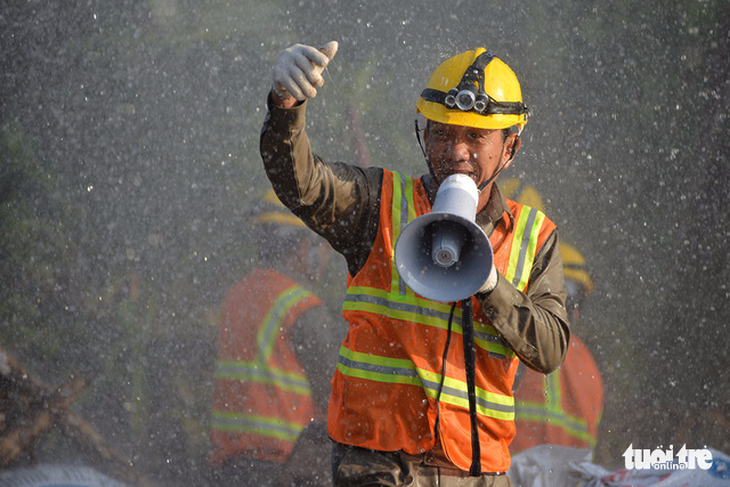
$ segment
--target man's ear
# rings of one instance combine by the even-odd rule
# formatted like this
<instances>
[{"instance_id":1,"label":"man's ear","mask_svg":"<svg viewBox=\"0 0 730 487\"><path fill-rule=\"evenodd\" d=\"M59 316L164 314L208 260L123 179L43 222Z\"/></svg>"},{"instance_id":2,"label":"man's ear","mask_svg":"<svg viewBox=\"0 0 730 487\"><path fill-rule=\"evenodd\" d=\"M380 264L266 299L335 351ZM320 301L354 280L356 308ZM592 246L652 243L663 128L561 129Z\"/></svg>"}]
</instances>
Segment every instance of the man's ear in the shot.
<instances>
[{"instance_id":1,"label":"man's ear","mask_svg":"<svg viewBox=\"0 0 730 487\"><path fill-rule=\"evenodd\" d=\"M512 139L511 144L510 143L509 148L510 155L513 159L514 157L521 146L521 139L518 134L512 134L508 137Z\"/></svg>"},{"instance_id":2,"label":"man's ear","mask_svg":"<svg viewBox=\"0 0 730 487\"><path fill-rule=\"evenodd\" d=\"M505 144L506 148L505 156L508 157L507 161L504 163L503 170L508 168L511 164L520 148L521 144L521 139L517 133L514 133L509 135Z\"/></svg>"}]
</instances>

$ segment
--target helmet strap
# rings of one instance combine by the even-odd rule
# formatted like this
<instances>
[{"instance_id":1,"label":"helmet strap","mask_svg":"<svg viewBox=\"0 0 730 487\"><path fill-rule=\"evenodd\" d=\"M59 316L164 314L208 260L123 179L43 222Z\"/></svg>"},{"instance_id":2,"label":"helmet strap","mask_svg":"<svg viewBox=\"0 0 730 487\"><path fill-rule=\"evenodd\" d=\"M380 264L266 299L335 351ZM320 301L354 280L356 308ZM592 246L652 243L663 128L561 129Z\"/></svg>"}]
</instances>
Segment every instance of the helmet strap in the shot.
<instances>
[{"instance_id":1,"label":"helmet strap","mask_svg":"<svg viewBox=\"0 0 730 487\"><path fill-rule=\"evenodd\" d=\"M415 130L415 134L420 148L425 158L427 158L426 152L421 138L421 129L419 126L418 122L418 118L417 118L415 119L414 120Z\"/></svg>"},{"instance_id":2,"label":"helmet strap","mask_svg":"<svg viewBox=\"0 0 730 487\"><path fill-rule=\"evenodd\" d=\"M418 123L418 118L414 119L415 125L415 134L420 148L422 152L431 176L434 182L437 182L436 176L432 166L425 150L422 139L421 134L421 129ZM427 125L425 131L428 126L428 120Z\"/></svg>"},{"instance_id":3,"label":"helmet strap","mask_svg":"<svg viewBox=\"0 0 730 487\"><path fill-rule=\"evenodd\" d=\"M480 192L496 179L501 172L514 158L516 154L516 147L520 137L518 133L512 145L512 152L510 158L501 165L493 174L487 181L478 186L479 193Z\"/></svg>"}]
</instances>

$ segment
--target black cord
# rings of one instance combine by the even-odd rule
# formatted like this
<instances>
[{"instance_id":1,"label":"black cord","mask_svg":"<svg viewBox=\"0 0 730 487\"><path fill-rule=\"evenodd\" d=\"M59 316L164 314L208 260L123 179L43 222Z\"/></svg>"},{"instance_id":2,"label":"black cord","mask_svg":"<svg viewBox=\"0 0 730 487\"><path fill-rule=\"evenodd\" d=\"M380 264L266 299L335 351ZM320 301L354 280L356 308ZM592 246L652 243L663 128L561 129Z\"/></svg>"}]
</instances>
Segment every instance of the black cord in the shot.
<instances>
[{"instance_id":1,"label":"black cord","mask_svg":"<svg viewBox=\"0 0 730 487\"><path fill-rule=\"evenodd\" d=\"M472 463L469 471L471 476L481 476L481 456L476 407L475 365L476 357L474 338L472 301L470 297L462 301L462 325L465 363L469 409L471 429Z\"/></svg>"},{"instance_id":2,"label":"black cord","mask_svg":"<svg viewBox=\"0 0 730 487\"><path fill-rule=\"evenodd\" d=\"M481 476L481 451L478 432L478 426L476 409L475 374L475 351L473 321L473 311L471 297L462 301L462 323L465 363L471 432L472 462L469 472L471 476ZM434 429L434 437L436 437L440 421L440 410L439 403L445 381L448 350L450 346L452 326L456 302L451 307L447 330L447 338L442 358L443 367L436 398L437 412Z\"/></svg>"},{"instance_id":3,"label":"black cord","mask_svg":"<svg viewBox=\"0 0 730 487\"><path fill-rule=\"evenodd\" d=\"M440 412L439 403L440 398L444 384L446 373L446 369L447 357L451 339L452 323L457 302L453 302L452 305L448 322L447 334L447 338L442 358L442 373L436 397L437 413L434 429L434 437L436 437L436 433L438 429L439 425Z\"/></svg>"}]
</instances>

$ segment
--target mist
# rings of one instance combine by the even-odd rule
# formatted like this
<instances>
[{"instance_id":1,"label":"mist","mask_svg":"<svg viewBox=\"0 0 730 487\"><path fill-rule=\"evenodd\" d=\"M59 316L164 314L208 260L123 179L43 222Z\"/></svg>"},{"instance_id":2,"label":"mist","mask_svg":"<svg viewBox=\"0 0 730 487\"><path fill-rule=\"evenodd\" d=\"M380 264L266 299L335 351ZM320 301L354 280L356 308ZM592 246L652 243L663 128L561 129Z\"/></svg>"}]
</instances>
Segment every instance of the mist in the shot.
<instances>
[{"instance_id":1,"label":"mist","mask_svg":"<svg viewBox=\"0 0 730 487\"><path fill-rule=\"evenodd\" d=\"M146 477L165 485L201 485L206 481L218 314L227 289L255 266L256 243L250 227L251 204L269 188L257 147L273 65L280 51L296 42L317 45L337 39L340 49L324 74L326 84L307 109L308 131L315 151L330 161L359 162L419 175L427 170L413 130L414 105L432 70L450 55L483 45L516 71L530 115L518 157L500 178L519 178L537 188L562 237L585 255L595 287L586 301L577 333L587 342L603 374L607 397L594 460L610 468L622 465L622 453L630 444L708 446L730 453L730 391L727 387L729 311L729 219L730 6L723 0L668 2L529 1L516 3L404 1L196 2L187 0L101 1L79 2L0 1L0 348L51 389L82 376L86 385L70 406ZM63 432L53 428L34 443L32 458L19 457L19 465L45 462L96 465L95 460ZM331 263L318 293L339 311L347 272L340 256Z\"/></svg>"}]
</instances>

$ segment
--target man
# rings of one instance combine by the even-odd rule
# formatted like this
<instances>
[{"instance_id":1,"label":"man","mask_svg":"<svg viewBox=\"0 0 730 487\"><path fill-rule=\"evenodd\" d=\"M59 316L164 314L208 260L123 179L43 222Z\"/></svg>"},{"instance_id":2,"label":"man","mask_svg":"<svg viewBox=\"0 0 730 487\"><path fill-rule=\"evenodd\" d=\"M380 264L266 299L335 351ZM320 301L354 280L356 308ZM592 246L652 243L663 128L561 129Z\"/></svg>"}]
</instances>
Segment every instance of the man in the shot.
<instances>
[{"instance_id":1,"label":"man","mask_svg":"<svg viewBox=\"0 0 730 487\"><path fill-rule=\"evenodd\" d=\"M556 445L593 450L597 441L598 429L603 409L604 389L601 374L588 348L575 333L575 328L580 322L580 309L587 296L592 292L593 284L583 255L572 245L562 242L560 246L567 292L567 310L572 334L569 349L564 362L558 370L548 375L540 374L521 365L515 383L516 417L517 434L509 449L514 454L538 445ZM510 179L503 182L501 186L505 195L516 201L544 211L543 201L539 193L532 185L524 184L518 179Z\"/></svg>"},{"instance_id":2,"label":"man","mask_svg":"<svg viewBox=\"0 0 730 487\"><path fill-rule=\"evenodd\" d=\"M289 483L294 479L305 485L327 485L329 477L329 455L320 453L328 443L322 422L330 389L329 379L342 335L334 326L321 300L301 285L317 279L327 258L321 240L306 229L305 225L284 207L270 189L257 206L254 227L260 240L258 267L231 288L223 304L219 328L219 349L215 375L215 395L212 415L211 438L213 449L211 457L216 483L259 486ZM297 464L297 458L307 458L307 465Z\"/></svg>"},{"instance_id":3,"label":"man","mask_svg":"<svg viewBox=\"0 0 730 487\"><path fill-rule=\"evenodd\" d=\"M321 73L338 49L333 41L320 50L298 44L283 51L273 70L273 89L268 97L268 113L261 135L261 152L267 174L281 200L346 258L349 274L343 315L351 326L340 352L328 409L328 433L334 441L333 466L335 485L423 485L435 482L445 485L511 485L505 474L510 464L508 446L514 434L514 401L511 390L519 359L544 374L554 370L564 359L569 340L558 239L554 224L541 213L504 199L493 180L512 162L520 146L519 135L528 117L516 76L507 65L481 48L447 59L433 73L416 107L427 120L423 138L429 174L416 179L380 168L361 168L340 163L330 164L313 154L304 127L306 103L323 83ZM403 225L430 210L440 183L453 174L469 175L480 189L475 222L487 233L494 251L494 264L484 285L467 303L472 305L476 348L475 394L469 395L462 338L462 307L428 300L402 285L393 261L394 247ZM469 407L475 396L477 407Z\"/></svg>"},{"instance_id":4,"label":"man","mask_svg":"<svg viewBox=\"0 0 730 487\"><path fill-rule=\"evenodd\" d=\"M579 337L573 334L565 361L558 370L546 376L527 369L515 389L517 434L510 448L513 454L541 444L558 445L592 450L596 446L599 424L603 410L604 390L601 374L588 348ZM561 253L563 260L565 280L568 293L567 306L572 332L580 320L580 307L593 286L582 255L573 246L561 242Z\"/></svg>"}]
</instances>

